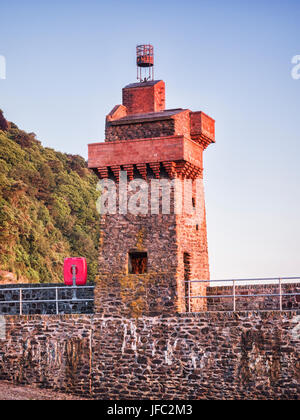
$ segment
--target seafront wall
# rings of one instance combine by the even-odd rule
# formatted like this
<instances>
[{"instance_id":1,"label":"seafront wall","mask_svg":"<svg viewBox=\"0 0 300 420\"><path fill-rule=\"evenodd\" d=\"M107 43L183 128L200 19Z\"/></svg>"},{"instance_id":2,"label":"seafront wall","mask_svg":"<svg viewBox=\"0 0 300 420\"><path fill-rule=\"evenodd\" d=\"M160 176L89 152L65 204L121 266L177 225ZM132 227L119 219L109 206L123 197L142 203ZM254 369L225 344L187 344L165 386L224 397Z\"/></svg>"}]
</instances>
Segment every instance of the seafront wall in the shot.
<instances>
[{"instance_id":1,"label":"seafront wall","mask_svg":"<svg viewBox=\"0 0 300 420\"><path fill-rule=\"evenodd\" d=\"M100 399L298 399L300 394L300 364L299 360L300 338L300 311L269 312L208 312L170 316L131 318L117 317L104 317L100 315L41 315L1 317L0 358L0 379L22 384L30 384L38 387L64 391Z\"/></svg>"}]
</instances>

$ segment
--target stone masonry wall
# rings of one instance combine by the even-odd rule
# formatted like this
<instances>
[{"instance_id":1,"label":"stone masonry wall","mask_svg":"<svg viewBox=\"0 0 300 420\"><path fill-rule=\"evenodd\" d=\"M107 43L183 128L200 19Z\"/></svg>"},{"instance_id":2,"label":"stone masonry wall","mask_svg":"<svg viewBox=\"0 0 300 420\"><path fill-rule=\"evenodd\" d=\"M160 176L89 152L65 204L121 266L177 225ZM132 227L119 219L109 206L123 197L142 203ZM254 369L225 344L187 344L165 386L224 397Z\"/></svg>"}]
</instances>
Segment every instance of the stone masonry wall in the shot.
<instances>
[{"instance_id":1,"label":"stone masonry wall","mask_svg":"<svg viewBox=\"0 0 300 420\"><path fill-rule=\"evenodd\" d=\"M56 293L55 288L58 288L58 300L72 299L73 295L73 289L69 288L67 290L63 284L22 284L18 284L0 285L0 315L16 315L20 314L20 307L19 303L10 303L13 301L19 301L20 293L20 289L22 289L22 311L23 315L34 314L56 314L57 309L55 301L56 297ZM61 301L58 305L58 310L60 314L67 314L78 313L91 314L94 310L94 301L82 302L65 302ZM77 299L94 299L94 288L84 288L79 286L76 290L76 295ZM53 300L53 302L38 302L42 300ZM26 303L26 301L34 301L31 303ZM41 290L40 287L46 288Z\"/></svg>"},{"instance_id":2,"label":"stone masonry wall","mask_svg":"<svg viewBox=\"0 0 300 420\"><path fill-rule=\"evenodd\" d=\"M6 336L0 339L0 379L83 395L101 399L298 399L300 395L300 365L299 361L300 337L300 311L283 312L215 313L187 314L168 317L144 317L137 319L106 317L95 315L5 317L6 325Z\"/></svg>"},{"instance_id":3,"label":"stone masonry wall","mask_svg":"<svg viewBox=\"0 0 300 420\"><path fill-rule=\"evenodd\" d=\"M92 317L87 315L74 315L56 316L46 315L42 316L36 315L29 316L5 316L6 340L0 339L0 379L24 385L28 384L39 387L78 393L88 393L92 391L90 382L91 374L91 351Z\"/></svg>"},{"instance_id":4,"label":"stone masonry wall","mask_svg":"<svg viewBox=\"0 0 300 420\"><path fill-rule=\"evenodd\" d=\"M99 252L99 274L95 291L95 313L135 317L143 315L150 316L177 312L176 283L176 273L177 261L175 257L177 253L176 220L176 214L146 214L134 215L129 213L124 215L118 214L104 216L101 221ZM148 257L147 272L139 275L129 273L128 266L128 252L146 252ZM150 188L148 194L150 198Z\"/></svg>"},{"instance_id":5,"label":"stone masonry wall","mask_svg":"<svg viewBox=\"0 0 300 420\"><path fill-rule=\"evenodd\" d=\"M236 287L236 295L244 295L236 298L236 311L262 310L279 310L279 296L265 296L268 294L279 294L279 288L278 284L265 284L263 285L242 285ZM207 311L231 311L233 308L233 299L221 297L214 298L210 296L227 295L233 295L233 291L232 286L225 286L221 287L208 287L206 291L207 295ZM282 306L283 310L293 310L300 309L300 295L296 295L292 296L282 296ZM282 284L282 294L287 294L300 293L300 283L290 283L288 284ZM259 295L254 297L246 297L249 295Z\"/></svg>"},{"instance_id":6,"label":"stone masonry wall","mask_svg":"<svg viewBox=\"0 0 300 420\"><path fill-rule=\"evenodd\" d=\"M124 141L134 139L152 138L163 137L178 135L183 135L187 138L190 138L190 110L183 110L170 117L165 119L162 115L159 120L153 116L153 120L147 121L136 121L122 122L122 120L118 121L112 120L114 121L106 120L105 137L105 142L116 141Z\"/></svg>"},{"instance_id":7,"label":"stone masonry wall","mask_svg":"<svg viewBox=\"0 0 300 420\"><path fill-rule=\"evenodd\" d=\"M190 206L192 206L192 194L196 201L194 205L202 209L201 216L197 216L194 208L194 219L183 209L182 214L174 214L175 196L174 188L170 188L170 214L162 214L162 187L160 191L160 206L156 209L159 214L150 214L151 204L151 188L148 188L148 207L143 214L136 215L130 214L108 214L102 218L100 230L99 261L99 272L95 294L95 313L126 316L126 317L163 315L186 311L188 291L185 281L185 270L184 255L188 254L190 261L188 279L209 279L209 271L204 194L196 194L196 187L195 183L190 182L191 195ZM147 273L140 275L128 273L128 256L130 252L143 252L147 253L148 260L147 264L148 268ZM196 299L191 301L191 310L195 312L207 309L205 299ZM205 295L205 284L193 283L191 287L191 295ZM181 201L184 208L183 191L179 190L177 199ZM150 174L147 178L148 186L152 178ZM128 192L129 203L133 194Z\"/></svg>"},{"instance_id":8,"label":"stone masonry wall","mask_svg":"<svg viewBox=\"0 0 300 420\"><path fill-rule=\"evenodd\" d=\"M177 223L178 247L178 264L177 273L179 286L178 290L180 306L180 312L184 312L189 310L192 312L198 312L202 310L206 310L206 300L201 298L197 299L190 299L190 309L187 298L189 294L193 296L206 296L206 283L196 283L194 282L189 285L184 281L197 279L206 280L210 280L208 250L204 190L200 193L196 193L196 185L194 183L188 185L184 185L185 194L190 189L190 194L193 198L195 206L188 212L185 210L178 216ZM189 263L189 271L188 275L184 274L186 269L184 259L184 255L188 255ZM201 184L203 189L203 182ZM196 213L196 206L198 210ZM190 205L191 208L193 201Z\"/></svg>"},{"instance_id":9,"label":"stone masonry wall","mask_svg":"<svg viewBox=\"0 0 300 420\"><path fill-rule=\"evenodd\" d=\"M107 122L105 132L105 142L114 141L118 141L122 140L124 141L132 139L147 138L154 138L158 137L171 136L175 134L175 121L172 119L166 119L166 120L146 122L139 123L117 124Z\"/></svg>"}]
</instances>

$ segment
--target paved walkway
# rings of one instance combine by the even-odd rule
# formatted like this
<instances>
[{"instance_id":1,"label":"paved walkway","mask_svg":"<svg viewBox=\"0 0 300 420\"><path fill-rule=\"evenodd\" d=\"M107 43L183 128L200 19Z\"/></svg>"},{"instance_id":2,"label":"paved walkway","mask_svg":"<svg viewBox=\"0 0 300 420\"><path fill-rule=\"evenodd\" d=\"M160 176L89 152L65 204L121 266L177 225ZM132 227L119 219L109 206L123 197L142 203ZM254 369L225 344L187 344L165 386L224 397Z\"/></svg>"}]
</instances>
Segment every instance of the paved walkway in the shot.
<instances>
[{"instance_id":1,"label":"paved walkway","mask_svg":"<svg viewBox=\"0 0 300 420\"><path fill-rule=\"evenodd\" d=\"M0 400L79 400L84 399L72 395L64 394L43 389L35 388L28 386L21 386L12 384L4 381L0 381Z\"/></svg>"}]
</instances>

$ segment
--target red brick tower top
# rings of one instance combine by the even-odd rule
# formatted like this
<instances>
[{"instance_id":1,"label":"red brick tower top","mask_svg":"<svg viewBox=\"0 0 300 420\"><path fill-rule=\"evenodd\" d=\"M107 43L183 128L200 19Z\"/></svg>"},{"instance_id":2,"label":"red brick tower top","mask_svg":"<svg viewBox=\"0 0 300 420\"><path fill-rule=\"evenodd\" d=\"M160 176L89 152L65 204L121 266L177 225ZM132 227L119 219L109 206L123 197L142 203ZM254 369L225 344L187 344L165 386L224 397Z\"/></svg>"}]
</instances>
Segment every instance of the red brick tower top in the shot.
<instances>
[{"instance_id":1,"label":"red brick tower top","mask_svg":"<svg viewBox=\"0 0 300 420\"><path fill-rule=\"evenodd\" d=\"M165 85L162 80L130 84L123 89L123 104L115 106L106 118L105 142L89 144L89 168L93 169L102 177L106 170L100 172L101 168L109 170L112 165L118 165L121 170L123 165L138 164L162 163L166 161L175 163L175 167L181 167L182 160L191 163L199 176L197 169L202 170L202 157L203 151L207 146L215 141L214 120L201 111L193 112L188 109L165 109ZM123 141L127 141L125 148Z\"/></svg>"},{"instance_id":2,"label":"red brick tower top","mask_svg":"<svg viewBox=\"0 0 300 420\"><path fill-rule=\"evenodd\" d=\"M153 72L154 58L152 45L137 45L137 53L138 83L133 83L124 87L122 93L122 105L116 105L106 118L105 143L111 144L95 143L89 145L89 167L94 169L101 177L114 173L109 169L117 165L120 170L124 165L149 164L164 164L164 162L172 162L172 167L179 176L184 174L181 170L183 166L193 167L192 176L196 177L200 175L202 170L202 152L210 143L215 142L214 120L202 112L193 112L187 109L165 109L165 83L161 80L153 80ZM126 147L118 142L126 141ZM183 165L184 161L189 165Z\"/></svg>"}]
</instances>

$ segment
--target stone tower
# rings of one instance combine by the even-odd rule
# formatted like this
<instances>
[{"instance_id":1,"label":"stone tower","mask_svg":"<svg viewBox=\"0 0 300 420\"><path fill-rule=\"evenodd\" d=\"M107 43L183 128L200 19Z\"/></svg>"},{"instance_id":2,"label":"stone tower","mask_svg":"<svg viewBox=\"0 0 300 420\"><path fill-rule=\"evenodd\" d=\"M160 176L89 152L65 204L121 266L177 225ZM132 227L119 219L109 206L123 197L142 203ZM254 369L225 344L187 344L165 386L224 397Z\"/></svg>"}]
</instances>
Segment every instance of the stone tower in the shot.
<instances>
[{"instance_id":1,"label":"stone tower","mask_svg":"<svg viewBox=\"0 0 300 420\"><path fill-rule=\"evenodd\" d=\"M116 105L106 118L105 142L89 144L89 153L88 164L97 174L101 180L115 181L116 189L113 195L117 202L108 213L101 215L101 228L99 258L99 274L98 283L95 289L95 303L96 311L105 315L138 316L142 315L153 316L188 311L198 311L205 308L205 299L189 299L189 295L205 295L206 283L187 283L189 279L209 280L209 270L204 196L202 188L203 168L203 152L207 146L215 141L214 128L214 120L202 112L193 112L188 109L165 109L165 83L161 80L144 80L138 83L129 84L123 88L122 105ZM140 206L138 212L129 211L130 200L142 202L133 197L142 191L142 197L147 197L147 202ZM139 180L139 186L132 185Z\"/></svg>"}]
</instances>

